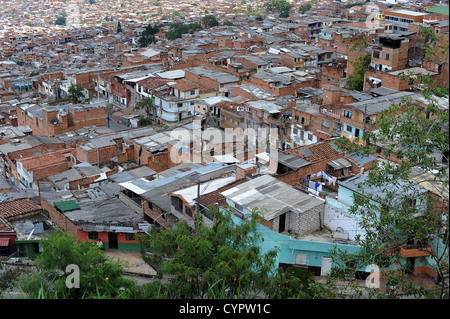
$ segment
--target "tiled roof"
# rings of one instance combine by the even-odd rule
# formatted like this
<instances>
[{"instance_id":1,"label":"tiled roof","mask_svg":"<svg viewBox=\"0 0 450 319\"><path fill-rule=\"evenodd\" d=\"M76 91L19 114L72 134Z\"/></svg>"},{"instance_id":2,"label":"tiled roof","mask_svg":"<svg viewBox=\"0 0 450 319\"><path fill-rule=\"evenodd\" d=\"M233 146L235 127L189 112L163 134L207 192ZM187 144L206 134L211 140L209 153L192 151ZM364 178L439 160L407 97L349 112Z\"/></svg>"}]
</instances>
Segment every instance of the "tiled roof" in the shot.
<instances>
[{"instance_id":1,"label":"tiled roof","mask_svg":"<svg viewBox=\"0 0 450 319\"><path fill-rule=\"evenodd\" d=\"M336 149L332 141L324 141L305 146L302 146L285 151L285 153L290 154L301 157L312 163L328 159L342 153L343 155L343 152Z\"/></svg>"},{"instance_id":2,"label":"tiled roof","mask_svg":"<svg viewBox=\"0 0 450 319\"><path fill-rule=\"evenodd\" d=\"M0 232L9 232L14 231L13 228L6 219L0 217Z\"/></svg>"},{"instance_id":3,"label":"tiled roof","mask_svg":"<svg viewBox=\"0 0 450 319\"><path fill-rule=\"evenodd\" d=\"M42 208L37 202L30 198L22 198L11 201L0 203L0 217L7 220L13 220L22 215L30 213L35 212L40 214Z\"/></svg>"},{"instance_id":4,"label":"tiled roof","mask_svg":"<svg viewBox=\"0 0 450 319\"><path fill-rule=\"evenodd\" d=\"M173 81L173 80L162 78L152 77L151 77L135 82L138 84L143 87L147 89L155 89L161 87L166 84Z\"/></svg>"},{"instance_id":5,"label":"tiled roof","mask_svg":"<svg viewBox=\"0 0 450 319\"><path fill-rule=\"evenodd\" d=\"M180 79L175 81L178 83L169 85L174 88L184 92L193 90L199 88L199 85L196 84L185 80Z\"/></svg>"}]
</instances>

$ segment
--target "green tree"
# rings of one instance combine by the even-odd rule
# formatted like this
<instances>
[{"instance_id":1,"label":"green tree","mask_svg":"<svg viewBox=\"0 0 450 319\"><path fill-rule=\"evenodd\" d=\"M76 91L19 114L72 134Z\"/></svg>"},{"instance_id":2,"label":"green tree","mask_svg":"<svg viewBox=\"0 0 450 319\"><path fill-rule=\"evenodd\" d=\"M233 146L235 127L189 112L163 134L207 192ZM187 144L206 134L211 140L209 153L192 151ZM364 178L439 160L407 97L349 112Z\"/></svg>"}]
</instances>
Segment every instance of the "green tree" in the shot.
<instances>
[{"instance_id":1,"label":"green tree","mask_svg":"<svg viewBox=\"0 0 450 319\"><path fill-rule=\"evenodd\" d=\"M144 97L142 98L135 104L134 109L144 111L146 114L148 119L152 119L151 118L155 119L156 117L156 111L155 98L152 96L148 97Z\"/></svg>"},{"instance_id":2,"label":"green tree","mask_svg":"<svg viewBox=\"0 0 450 319\"><path fill-rule=\"evenodd\" d=\"M153 123L151 119L147 117L141 116L138 119L138 126L142 127L145 126L151 125Z\"/></svg>"},{"instance_id":3,"label":"green tree","mask_svg":"<svg viewBox=\"0 0 450 319\"><path fill-rule=\"evenodd\" d=\"M279 15L280 18L288 18L289 16L289 12L287 11L283 11L285 12L281 12Z\"/></svg>"},{"instance_id":4,"label":"green tree","mask_svg":"<svg viewBox=\"0 0 450 319\"><path fill-rule=\"evenodd\" d=\"M448 87L440 88L430 81L430 77L417 75L416 79L417 87L421 89L422 99L428 105L424 107L414 100L406 98L382 112L377 113L369 124L377 130L366 131L363 146L341 137L337 142L343 150L365 154L374 154L377 147L381 148L383 152L377 152L380 161L370 169L366 179L359 187L360 191L354 195L354 204L350 209L350 213L357 218L364 236L357 236L356 243L362 248L358 253L350 254L336 250L331 253L337 267L332 273L332 277L342 280L357 269L364 269L367 265L374 264L384 271L381 279L386 283L387 289L368 289L369 296L384 298L394 298L406 296L441 298L448 295L448 287L442 279L448 272L448 249L449 245L448 226L449 207L448 202L448 165L437 160L436 154L440 154L448 163L449 147L449 126ZM409 277L414 266L413 261L402 256L402 249L409 246L419 249L424 254L423 258L436 270L439 287L433 296L423 286L410 281ZM448 100L443 104L437 100L443 97ZM395 290L388 289L396 286Z\"/></svg>"},{"instance_id":5,"label":"green tree","mask_svg":"<svg viewBox=\"0 0 450 319\"><path fill-rule=\"evenodd\" d=\"M123 264L118 261L108 257L93 242L79 242L72 236L56 229L48 238L41 241L43 252L34 260L37 271L23 279L18 280L18 284L22 291L28 294L29 298L64 299L80 298L85 299L108 298L123 298L135 288L134 281L123 278ZM72 274L75 276L73 265L79 268L79 280L78 285L74 285L76 280L68 277ZM68 285L68 282L72 284L73 286Z\"/></svg>"},{"instance_id":6,"label":"green tree","mask_svg":"<svg viewBox=\"0 0 450 319\"><path fill-rule=\"evenodd\" d=\"M66 16L64 15L60 15L55 21L55 25L66 25Z\"/></svg>"},{"instance_id":7,"label":"green tree","mask_svg":"<svg viewBox=\"0 0 450 319\"><path fill-rule=\"evenodd\" d=\"M167 39L170 40L174 40L178 38L181 38L183 34L192 34L197 31L202 30L202 28L200 24L196 23L185 24L179 23L172 23L169 28L169 29L165 34Z\"/></svg>"},{"instance_id":8,"label":"green tree","mask_svg":"<svg viewBox=\"0 0 450 319\"><path fill-rule=\"evenodd\" d=\"M294 5L285 0L268 0L264 5L266 9L270 12L276 13L289 12L290 10L293 6Z\"/></svg>"},{"instance_id":9,"label":"green tree","mask_svg":"<svg viewBox=\"0 0 450 319\"><path fill-rule=\"evenodd\" d=\"M359 56L354 60L349 62L353 67L353 75L349 75L347 79L346 86L347 89L362 91L364 86L365 72L370 64L371 60L371 54L365 51L368 46L368 44L364 36L365 35L359 35L355 42L350 46L349 51L353 52L355 51L359 52Z\"/></svg>"},{"instance_id":10,"label":"green tree","mask_svg":"<svg viewBox=\"0 0 450 319\"><path fill-rule=\"evenodd\" d=\"M349 75L347 79L346 88L348 89L362 91L364 86L365 72L371 61L371 54L369 53L361 56L350 62L353 67L353 75Z\"/></svg>"},{"instance_id":11,"label":"green tree","mask_svg":"<svg viewBox=\"0 0 450 319\"><path fill-rule=\"evenodd\" d=\"M72 100L74 104L76 104L80 103L85 100L85 96L83 92L83 88L76 85L71 85L68 90L68 98Z\"/></svg>"},{"instance_id":12,"label":"green tree","mask_svg":"<svg viewBox=\"0 0 450 319\"><path fill-rule=\"evenodd\" d=\"M214 27L219 25L219 23L216 18L215 16L211 15L207 15L202 18L202 24L207 27Z\"/></svg>"},{"instance_id":13,"label":"green tree","mask_svg":"<svg viewBox=\"0 0 450 319\"><path fill-rule=\"evenodd\" d=\"M137 42L140 48L141 47L145 47L150 44L152 43L156 43L156 41L155 34L159 32L159 25L153 24L155 25L148 24L146 28L145 28Z\"/></svg>"},{"instance_id":14,"label":"green tree","mask_svg":"<svg viewBox=\"0 0 450 319\"><path fill-rule=\"evenodd\" d=\"M280 272L281 276L271 273L274 268L274 259L278 252L277 248L263 253L259 245L263 238L255 230L256 223L261 219L256 208L250 217L241 223L234 223L230 213L212 208L209 212L210 216L214 218L214 224L210 226L205 225L202 217L197 217L194 230L183 220L170 229L160 229L152 228L148 236L140 237L144 247L152 248L153 254L148 260L158 270L158 278L167 279L167 283L158 282L146 285L143 289L148 296L155 297L159 295L168 298L191 298L195 299L212 298L255 298L262 295L277 297L296 297L302 294L298 289L309 286L311 277L294 276L288 272ZM292 290L285 289L288 282L292 282Z\"/></svg>"},{"instance_id":15,"label":"green tree","mask_svg":"<svg viewBox=\"0 0 450 319\"><path fill-rule=\"evenodd\" d=\"M312 7L316 2L314 1L315 2L310 2L304 3L301 5L300 6L298 11L303 14L310 10Z\"/></svg>"}]
</instances>

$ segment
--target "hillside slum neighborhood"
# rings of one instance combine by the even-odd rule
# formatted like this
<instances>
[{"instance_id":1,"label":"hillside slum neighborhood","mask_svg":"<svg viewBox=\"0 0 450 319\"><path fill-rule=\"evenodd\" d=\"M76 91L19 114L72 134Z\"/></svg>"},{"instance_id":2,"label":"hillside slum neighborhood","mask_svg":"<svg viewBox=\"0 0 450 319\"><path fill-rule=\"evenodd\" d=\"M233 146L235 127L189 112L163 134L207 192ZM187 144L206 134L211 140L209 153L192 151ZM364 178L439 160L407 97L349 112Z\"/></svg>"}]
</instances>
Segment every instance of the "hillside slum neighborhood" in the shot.
<instances>
[{"instance_id":1,"label":"hillside slum neighborhood","mask_svg":"<svg viewBox=\"0 0 450 319\"><path fill-rule=\"evenodd\" d=\"M448 87L448 55L440 62L427 58L424 46L428 40L420 34L421 27L430 28L449 42L448 8L437 1L375 2L380 11L375 24L364 23L369 13L365 3L346 8L348 2L327 0L315 5L305 13L293 12L286 18L267 13L260 19L235 8L236 1L214 1L214 6L191 6L187 0L171 4L162 1L165 11L147 10L161 24L154 43L141 47L136 43L150 21L140 21L131 10L120 10L121 15L93 25L93 16L106 12L99 1L88 14L83 11L84 23L76 27L52 27L46 30L32 24L45 19L50 9L41 10L41 19L22 20L30 26L18 28L14 12L1 18L6 20L0 35L0 257L13 260L31 259L41 252L40 238L57 227L75 236L80 241L102 242L105 251L139 251L143 248L135 238L152 228L169 228L184 220L192 227L200 214L209 223L208 209L213 206L229 211L238 219L246 218L256 207L262 211L265 249L281 246L276 265L300 265L320 276L327 274L333 264L327 252L334 246L351 251L359 249L354 243L356 236L364 234L350 208L369 171L378 164L384 145L376 145L376 152L368 155L346 152L337 146L336 139L345 137L352 141L378 128L370 123L382 111L407 99L422 106L424 116L432 116L427 111L428 104L413 80L420 75L429 75L436 85ZM187 11L186 7L216 12L220 24L168 41L165 32L174 21L201 22L201 15L193 14L182 17L170 13ZM244 132L250 128L256 130L267 129L275 133L265 146L251 150L237 147L246 139L244 134L227 139L228 132ZM405 247L403 257L414 259L414 273L436 274L432 262L423 251ZM356 71L351 62L368 53L371 58L360 90L348 88L347 81ZM415 184L424 192L428 192L448 205L448 188L441 193L428 184ZM139 102L150 97L155 105L149 110L138 109ZM82 97L78 102L70 98L72 86L81 87ZM436 160L448 169L448 154L436 153ZM448 108L448 99L436 97L440 108ZM406 182L415 183L415 177L429 172L418 171ZM362 38L367 43L363 49L354 50ZM174 133L177 129L189 138L180 140ZM143 126L141 120L148 115L151 123ZM221 139L210 137L220 131Z\"/></svg>"}]
</instances>

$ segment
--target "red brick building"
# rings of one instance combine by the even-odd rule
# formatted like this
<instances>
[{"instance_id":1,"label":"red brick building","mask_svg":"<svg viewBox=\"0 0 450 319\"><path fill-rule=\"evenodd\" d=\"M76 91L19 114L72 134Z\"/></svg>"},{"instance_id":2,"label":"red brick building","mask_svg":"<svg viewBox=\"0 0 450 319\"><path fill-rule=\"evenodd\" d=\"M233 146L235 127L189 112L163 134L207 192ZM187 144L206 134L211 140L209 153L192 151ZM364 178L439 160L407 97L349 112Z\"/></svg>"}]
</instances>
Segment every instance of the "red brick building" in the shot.
<instances>
[{"instance_id":1,"label":"red brick building","mask_svg":"<svg viewBox=\"0 0 450 319\"><path fill-rule=\"evenodd\" d=\"M106 121L105 104L99 104L62 105L53 106L30 104L16 105L17 121L19 125L28 125L32 130L34 135L56 135L80 129L89 126L106 126Z\"/></svg>"}]
</instances>

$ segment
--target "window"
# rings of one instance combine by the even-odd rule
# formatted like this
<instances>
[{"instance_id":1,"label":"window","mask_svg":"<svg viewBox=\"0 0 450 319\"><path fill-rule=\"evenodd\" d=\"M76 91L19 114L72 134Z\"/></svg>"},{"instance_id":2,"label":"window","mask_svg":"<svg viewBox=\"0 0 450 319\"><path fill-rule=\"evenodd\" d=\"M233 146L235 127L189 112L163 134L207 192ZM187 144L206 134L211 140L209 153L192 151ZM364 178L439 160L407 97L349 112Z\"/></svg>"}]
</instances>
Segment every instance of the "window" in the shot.
<instances>
[{"instance_id":1,"label":"window","mask_svg":"<svg viewBox=\"0 0 450 319\"><path fill-rule=\"evenodd\" d=\"M310 118L309 125L309 126L314 127L314 120L311 120Z\"/></svg>"},{"instance_id":2,"label":"window","mask_svg":"<svg viewBox=\"0 0 450 319\"><path fill-rule=\"evenodd\" d=\"M373 51L373 57L379 59L380 57L380 52L378 51Z\"/></svg>"},{"instance_id":3,"label":"window","mask_svg":"<svg viewBox=\"0 0 450 319\"><path fill-rule=\"evenodd\" d=\"M88 232L88 239L97 240L98 238L98 232Z\"/></svg>"},{"instance_id":4,"label":"window","mask_svg":"<svg viewBox=\"0 0 450 319\"><path fill-rule=\"evenodd\" d=\"M153 204L150 202L148 202L148 206L149 210L153 210Z\"/></svg>"},{"instance_id":5,"label":"window","mask_svg":"<svg viewBox=\"0 0 450 319\"><path fill-rule=\"evenodd\" d=\"M191 95L195 95L195 90L191 90L190 93Z\"/></svg>"},{"instance_id":6,"label":"window","mask_svg":"<svg viewBox=\"0 0 450 319\"><path fill-rule=\"evenodd\" d=\"M192 217L192 211L189 207L185 207L185 214L189 216L190 217Z\"/></svg>"},{"instance_id":7,"label":"window","mask_svg":"<svg viewBox=\"0 0 450 319\"><path fill-rule=\"evenodd\" d=\"M308 140L313 141L313 135L308 133Z\"/></svg>"},{"instance_id":8,"label":"window","mask_svg":"<svg viewBox=\"0 0 450 319\"><path fill-rule=\"evenodd\" d=\"M126 240L129 241L135 240L135 233L126 233L125 236Z\"/></svg>"},{"instance_id":9,"label":"window","mask_svg":"<svg viewBox=\"0 0 450 319\"><path fill-rule=\"evenodd\" d=\"M173 196L171 198L171 203L175 210L179 212L182 212L183 204L182 200L180 198Z\"/></svg>"},{"instance_id":10,"label":"window","mask_svg":"<svg viewBox=\"0 0 450 319\"><path fill-rule=\"evenodd\" d=\"M296 253L295 262L296 265L300 265L305 266L307 265L307 255L305 254Z\"/></svg>"},{"instance_id":11,"label":"window","mask_svg":"<svg viewBox=\"0 0 450 319\"><path fill-rule=\"evenodd\" d=\"M298 129L297 128L293 128L293 133L294 135L298 135Z\"/></svg>"},{"instance_id":12,"label":"window","mask_svg":"<svg viewBox=\"0 0 450 319\"><path fill-rule=\"evenodd\" d=\"M390 58L390 54L386 53L385 56L385 60L389 60Z\"/></svg>"},{"instance_id":13,"label":"window","mask_svg":"<svg viewBox=\"0 0 450 319\"><path fill-rule=\"evenodd\" d=\"M345 110L344 111L344 116L351 119L352 117L352 112Z\"/></svg>"},{"instance_id":14,"label":"window","mask_svg":"<svg viewBox=\"0 0 450 319\"><path fill-rule=\"evenodd\" d=\"M354 132L353 131L353 130L352 126L348 125L346 125L346 131L350 133Z\"/></svg>"},{"instance_id":15,"label":"window","mask_svg":"<svg viewBox=\"0 0 450 319\"><path fill-rule=\"evenodd\" d=\"M330 126L330 122L325 120L322 121L322 126L329 128Z\"/></svg>"},{"instance_id":16,"label":"window","mask_svg":"<svg viewBox=\"0 0 450 319\"><path fill-rule=\"evenodd\" d=\"M299 115L295 115L294 117L295 121L299 121Z\"/></svg>"}]
</instances>

